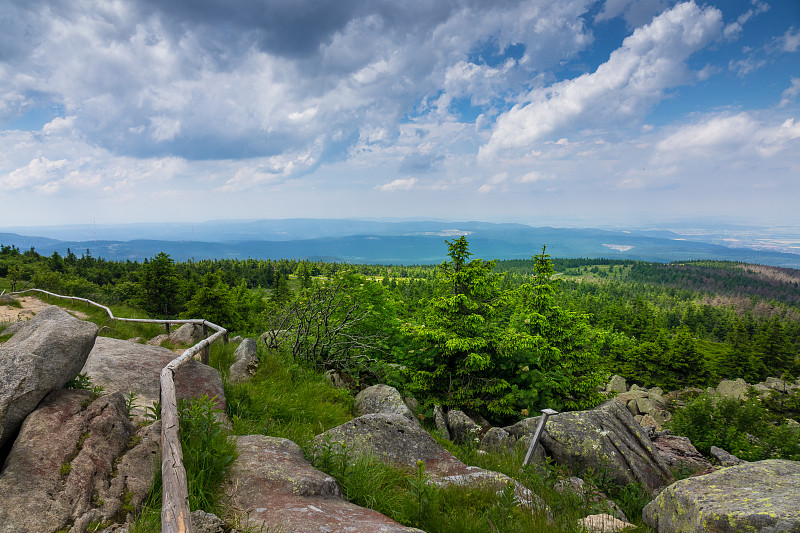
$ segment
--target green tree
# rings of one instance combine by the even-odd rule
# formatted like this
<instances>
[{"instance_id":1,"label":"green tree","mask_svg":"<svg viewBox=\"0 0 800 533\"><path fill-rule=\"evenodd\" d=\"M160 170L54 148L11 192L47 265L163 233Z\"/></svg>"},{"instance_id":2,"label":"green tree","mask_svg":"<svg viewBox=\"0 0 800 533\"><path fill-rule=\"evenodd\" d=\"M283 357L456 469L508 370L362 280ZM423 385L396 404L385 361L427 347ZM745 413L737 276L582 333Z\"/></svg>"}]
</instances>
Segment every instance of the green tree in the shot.
<instances>
[{"instance_id":1,"label":"green tree","mask_svg":"<svg viewBox=\"0 0 800 533\"><path fill-rule=\"evenodd\" d=\"M178 300L181 290L180 281L177 275L174 262L168 254L161 252L151 260L145 262L142 269L139 282L141 287L141 296L140 305L151 315L160 316L166 319L175 316L182 307L182 302Z\"/></svg>"},{"instance_id":2,"label":"green tree","mask_svg":"<svg viewBox=\"0 0 800 533\"><path fill-rule=\"evenodd\" d=\"M424 405L440 404L444 409L460 408L499 414L511 413L513 401L512 390L508 382L496 373L502 338L496 319L504 303L500 287L502 275L491 272L496 261L468 260L471 255L467 239L463 236L454 241L446 241L450 260L441 264L437 278L439 293L425 303L422 322L406 325L405 330L412 338L414 347L407 356L406 361L411 379L410 389Z\"/></svg>"},{"instance_id":3,"label":"green tree","mask_svg":"<svg viewBox=\"0 0 800 533\"><path fill-rule=\"evenodd\" d=\"M195 292L192 298L187 302L185 316L189 318L202 318L230 330L240 330L243 325L243 320L238 308L235 291L223 283L219 272L211 272L203 276L202 282Z\"/></svg>"},{"instance_id":4,"label":"green tree","mask_svg":"<svg viewBox=\"0 0 800 533\"><path fill-rule=\"evenodd\" d=\"M553 280L554 268L544 246L541 253L534 257L534 277L531 283L523 284L516 292L514 299L516 305L506 337L506 349L510 356L508 360L514 365L506 371L518 391L518 407L530 409L541 407L576 409L589 407L602 401L595 389L604 379L599 357L601 341L597 331L590 326L588 315L567 310L556 304L555 296L559 289L557 280Z\"/></svg>"}]
</instances>

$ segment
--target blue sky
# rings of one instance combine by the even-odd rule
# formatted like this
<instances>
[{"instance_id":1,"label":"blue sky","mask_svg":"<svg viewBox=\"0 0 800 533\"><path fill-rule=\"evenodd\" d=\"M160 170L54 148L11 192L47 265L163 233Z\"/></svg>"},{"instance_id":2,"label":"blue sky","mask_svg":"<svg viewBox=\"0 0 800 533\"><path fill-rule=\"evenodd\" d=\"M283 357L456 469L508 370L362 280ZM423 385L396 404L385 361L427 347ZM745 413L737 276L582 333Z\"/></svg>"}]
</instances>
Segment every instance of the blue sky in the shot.
<instances>
[{"instance_id":1,"label":"blue sky","mask_svg":"<svg viewBox=\"0 0 800 533\"><path fill-rule=\"evenodd\" d=\"M0 227L39 225L307 217L426 217L590 226L678 220L706 216L766 224L800 224L800 1L722 0L703 3L662 0L542 0L538 1L250 0L113 0L0 0Z\"/></svg>"}]
</instances>

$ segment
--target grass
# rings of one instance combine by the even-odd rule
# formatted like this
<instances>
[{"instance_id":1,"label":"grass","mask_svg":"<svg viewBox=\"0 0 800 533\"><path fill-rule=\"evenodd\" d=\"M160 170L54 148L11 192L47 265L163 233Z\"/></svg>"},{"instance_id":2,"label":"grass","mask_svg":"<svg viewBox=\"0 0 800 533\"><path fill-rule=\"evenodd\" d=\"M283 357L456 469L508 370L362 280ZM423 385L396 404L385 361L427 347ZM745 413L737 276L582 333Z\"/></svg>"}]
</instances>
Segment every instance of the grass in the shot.
<instances>
[{"instance_id":1,"label":"grass","mask_svg":"<svg viewBox=\"0 0 800 533\"><path fill-rule=\"evenodd\" d=\"M259 346L259 368L251 380L235 384L225 383L225 392L229 415L235 435L262 434L290 439L305 449L316 435L352 419L353 399L348 393L332 387L320 372L295 364L287 354ZM212 366L223 364L226 369L231 360L224 349L211 350L210 361Z\"/></svg>"}]
</instances>

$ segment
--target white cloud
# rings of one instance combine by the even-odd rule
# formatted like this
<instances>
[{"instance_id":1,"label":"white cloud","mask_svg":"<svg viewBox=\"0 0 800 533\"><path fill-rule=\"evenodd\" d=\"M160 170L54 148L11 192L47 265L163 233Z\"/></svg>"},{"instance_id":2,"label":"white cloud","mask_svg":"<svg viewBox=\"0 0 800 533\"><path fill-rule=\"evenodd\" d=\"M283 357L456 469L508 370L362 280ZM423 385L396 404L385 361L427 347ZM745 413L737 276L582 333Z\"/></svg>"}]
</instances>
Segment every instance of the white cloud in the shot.
<instances>
[{"instance_id":1,"label":"white cloud","mask_svg":"<svg viewBox=\"0 0 800 533\"><path fill-rule=\"evenodd\" d=\"M32 160L25 166L15 169L3 178L0 178L0 187L10 190L16 190L29 187L46 185L49 182L59 179L63 170L69 162L65 159L61 159L53 162L45 157L39 157Z\"/></svg>"},{"instance_id":2,"label":"white cloud","mask_svg":"<svg viewBox=\"0 0 800 533\"><path fill-rule=\"evenodd\" d=\"M401 191L405 191L413 189L418 182L417 178L412 177L410 178L399 178L392 181L388 183L378 186L380 190L388 192Z\"/></svg>"},{"instance_id":3,"label":"white cloud","mask_svg":"<svg viewBox=\"0 0 800 533\"><path fill-rule=\"evenodd\" d=\"M778 107L785 107L795 101L800 93L800 78L791 77L791 86L782 92L781 99Z\"/></svg>"},{"instance_id":4,"label":"white cloud","mask_svg":"<svg viewBox=\"0 0 800 533\"><path fill-rule=\"evenodd\" d=\"M763 157L769 157L786 148L793 141L800 138L800 122L789 119L778 125L765 123L755 119L749 113L741 113L734 115L710 116L697 123L683 127L656 144L656 150L660 158L669 159L680 153L682 157L692 156L707 158L722 158L741 157L746 154L757 154Z\"/></svg>"},{"instance_id":5,"label":"white cloud","mask_svg":"<svg viewBox=\"0 0 800 533\"><path fill-rule=\"evenodd\" d=\"M800 28L796 29L793 27L788 30L780 40L781 42L781 50L785 52L797 52L800 47Z\"/></svg>"},{"instance_id":6,"label":"white cloud","mask_svg":"<svg viewBox=\"0 0 800 533\"><path fill-rule=\"evenodd\" d=\"M654 19L652 23L638 29L624 41L622 47L614 51L607 62L599 66L595 72L555 84L545 89L535 89L528 94L525 103L516 105L497 119L490 141L481 150L481 155L490 156L508 149L527 149L533 143L578 122L582 124L606 124L610 122L625 122L641 117L648 108L662 97L664 90L686 82L689 78L685 62L690 55L718 37L721 29L721 13L713 8L700 8L692 2L678 5Z\"/></svg>"}]
</instances>

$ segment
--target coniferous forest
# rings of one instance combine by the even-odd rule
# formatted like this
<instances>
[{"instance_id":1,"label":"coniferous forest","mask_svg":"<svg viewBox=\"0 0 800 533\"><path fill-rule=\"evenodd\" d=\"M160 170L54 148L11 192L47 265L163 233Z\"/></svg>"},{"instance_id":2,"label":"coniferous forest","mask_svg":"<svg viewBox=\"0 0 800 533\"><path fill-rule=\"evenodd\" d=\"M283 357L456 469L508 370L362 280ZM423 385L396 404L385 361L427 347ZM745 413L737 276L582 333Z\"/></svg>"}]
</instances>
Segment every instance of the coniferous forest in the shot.
<instances>
[{"instance_id":1,"label":"coniferous forest","mask_svg":"<svg viewBox=\"0 0 800 533\"><path fill-rule=\"evenodd\" d=\"M743 378L752 384L769 376L794 378L800 370L800 271L729 262L652 263L633 261L551 258L544 247L527 260L489 261L472 258L466 237L442 242L449 258L440 265L360 265L299 260L214 260L175 262L165 252L143 262L107 261L87 253L43 256L32 249L23 252L14 246L0 246L0 277L6 290L37 288L129 308L158 318L203 317L238 334L282 336L296 362L319 368L340 370L363 382L387 382L415 396L425 408L437 404L479 412L498 422L516 419L523 413L546 407L562 410L587 408L602 401L596 390L614 373L645 387L679 388L713 386L722 379Z\"/></svg>"}]
</instances>

